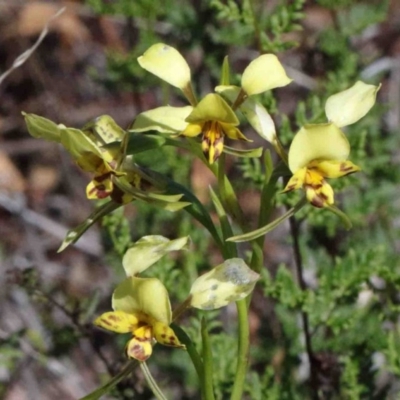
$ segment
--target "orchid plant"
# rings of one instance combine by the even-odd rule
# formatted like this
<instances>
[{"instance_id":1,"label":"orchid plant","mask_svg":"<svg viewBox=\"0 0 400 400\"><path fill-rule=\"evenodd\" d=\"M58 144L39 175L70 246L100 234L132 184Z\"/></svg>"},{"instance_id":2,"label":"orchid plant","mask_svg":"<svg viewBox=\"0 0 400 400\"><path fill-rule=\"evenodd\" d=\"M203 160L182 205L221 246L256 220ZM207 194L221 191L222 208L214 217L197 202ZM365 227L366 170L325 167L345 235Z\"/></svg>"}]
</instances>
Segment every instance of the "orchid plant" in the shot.
<instances>
[{"instance_id":1,"label":"orchid plant","mask_svg":"<svg viewBox=\"0 0 400 400\"><path fill-rule=\"evenodd\" d=\"M326 180L361 171L350 160L350 144L341 128L356 122L366 114L374 104L379 87L359 81L349 88L328 98L324 109L329 122L302 126L294 136L288 151L282 145L272 118L257 96L267 91L292 83L278 57L272 54L263 54L253 60L243 71L239 86L231 85L228 60L223 60L221 81L213 93L206 94L198 101L192 85L190 66L176 48L158 42L137 59L142 68L180 90L190 105L179 107L165 105L139 113L128 129L123 129L109 116L100 116L80 129L70 128L33 114L24 114L28 129L32 136L62 144L79 167L93 176L86 189L88 199L102 199L106 201L80 225L70 231L61 246L60 251L77 241L92 224L116 209L134 201L142 201L177 213L186 211L210 233L224 261L198 277L193 283L185 301L172 310L167 289L157 277L142 277L143 272L172 251L187 251L192 245L188 237L169 239L160 235L146 236L131 244L121 261L126 277L114 290L111 302L112 310L100 315L93 323L99 327L112 332L131 335L126 346L126 357L140 364L149 384L157 398L164 398L144 362L153 354L155 343L173 347L179 352L188 351L198 374L203 399L214 400L211 362L212 354L206 329L202 332L203 352L198 354L187 335L182 335L181 317L189 309L214 310L236 302L238 317L238 342L236 371L231 393L231 400L243 399L250 344L248 311L252 293L263 268L263 237L304 207L324 208L349 221L336 206L333 189ZM189 189L157 172L142 167L135 162L135 154L160 148L166 145L184 149L204 163L217 178L217 192L210 187L210 195L219 219L211 218L206 208ZM266 144L270 144L276 152L275 163L269 152L265 151L265 179L261 200L259 226L254 230L249 227L226 171L225 154L237 157L260 157L266 147L252 148L249 140L242 132L239 122L246 120ZM273 220L274 198L301 188L305 193L295 206ZM248 259L239 253L236 242L251 242L251 255ZM243 140L241 149L226 146L229 140Z\"/></svg>"}]
</instances>

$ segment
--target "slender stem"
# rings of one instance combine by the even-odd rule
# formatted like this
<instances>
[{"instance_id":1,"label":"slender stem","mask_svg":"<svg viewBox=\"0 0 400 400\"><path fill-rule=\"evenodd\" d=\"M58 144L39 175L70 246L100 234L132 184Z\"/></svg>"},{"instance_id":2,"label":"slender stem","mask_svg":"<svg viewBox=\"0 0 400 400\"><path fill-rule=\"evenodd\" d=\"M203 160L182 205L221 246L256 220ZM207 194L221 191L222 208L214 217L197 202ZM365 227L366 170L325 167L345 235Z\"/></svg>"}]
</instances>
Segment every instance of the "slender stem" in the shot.
<instances>
[{"instance_id":1,"label":"slender stem","mask_svg":"<svg viewBox=\"0 0 400 400\"><path fill-rule=\"evenodd\" d=\"M172 320L174 321L179 318L181 314L187 310L190 306L191 298L192 297L191 295L187 298L180 304L178 306L173 312Z\"/></svg>"},{"instance_id":2,"label":"slender stem","mask_svg":"<svg viewBox=\"0 0 400 400\"><path fill-rule=\"evenodd\" d=\"M243 299L236 302L238 314L239 326L238 351L236 371L234 383L231 396L231 400L241 400L243 397L244 386L245 382L248 364L249 340L250 330L249 332L248 312L248 308L246 299Z\"/></svg>"},{"instance_id":3,"label":"slender stem","mask_svg":"<svg viewBox=\"0 0 400 400\"><path fill-rule=\"evenodd\" d=\"M182 91L189 102L194 108L197 104L197 100L195 95L193 89L191 82L189 82L189 83L186 87L182 89Z\"/></svg>"},{"instance_id":4,"label":"slender stem","mask_svg":"<svg viewBox=\"0 0 400 400\"><path fill-rule=\"evenodd\" d=\"M308 315L303 309L301 313L305 338L306 350L308 355L310 366L310 381L312 392L312 396L314 400L319 400L318 387L319 387L318 380L318 364L313 352L312 346L310 329ZM303 276L303 266L299 240L299 226L294 216L289 219L290 223L290 229L293 242L293 248L296 270L297 277L300 288L304 293L307 289L307 286Z\"/></svg>"},{"instance_id":5,"label":"slender stem","mask_svg":"<svg viewBox=\"0 0 400 400\"><path fill-rule=\"evenodd\" d=\"M233 109L231 110L236 110L245 100L247 98L247 94L245 93L243 89L242 88L238 94L238 95L231 108Z\"/></svg>"},{"instance_id":6,"label":"slender stem","mask_svg":"<svg viewBox=\"0 0 400 400\"><path fill-rule=\"evenodd\" d=\"M210 340L207 329L205 318L203 316L201 323L201 331L203 350L202 348L203 358L203 392L204 400L215 400L213 386L213 367L212 352Z\"/></svg>"},{"instance_id":7,"label":"slender stem","mask_svg":"<svg viewBox=\"0 0 400 400\"><path fill-rule=\"evenodd\" d=\"M181 343L185 345L189 356L194 366L201 384L204 382L203 373L204 369L202 360L200 355L197 351L196 347L187 333L178 325L172 323L171 326L178 338Z\"/></svg>"},{"instance_id":8,"label":"slender stem","mask_svg":"<svg viewBox=\"0 0 400 400\"><path fill-rule=\"evenodd\" d=\"M140 363L140 367L146 379L148 385L152 391L155 397L159 400L167 400L166 396L164 395L154 379L145 361L141 362Z\"/></svg>"}]
</instances>

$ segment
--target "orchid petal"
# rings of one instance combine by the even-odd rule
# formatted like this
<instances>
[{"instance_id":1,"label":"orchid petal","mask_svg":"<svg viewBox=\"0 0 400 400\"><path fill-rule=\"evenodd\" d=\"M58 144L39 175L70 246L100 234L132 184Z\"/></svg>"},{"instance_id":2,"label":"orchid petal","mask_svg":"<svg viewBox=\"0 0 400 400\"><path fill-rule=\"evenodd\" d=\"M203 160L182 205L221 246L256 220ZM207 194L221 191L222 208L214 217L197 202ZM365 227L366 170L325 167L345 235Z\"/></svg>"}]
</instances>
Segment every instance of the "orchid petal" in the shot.
<instances>
[{"instance_id":1,"label":"orchid petal","mask_svg":"<svg viewBox=\"0 0 400 400\"><path fill-rule=\"evenodd\" d=\"M256 282L259 278L259 274L251 270L242 259L237 258L233 258L228 260L196 279L192 286L190 291L191 297L191 306L205 310L210 310L219 308L225 306L230 303L245 298L253 289Z\"/></svg>"},{"instance_id":2,"label":"orchid petal","mask_svg":"<svg viewBox=\"0 0 400 400\"><path fill-rule=\"evenodd\" d=\"M172 85L182 90L186 88L190 84L191 76L190 69L187 63L180 53L174 48L168 45L161 43L159 43L152 46L140 57L138 59L140 66L149 72Z\"/></svg>"},{"instance_id":3,"label":"orchid petal","mask_svg":"<svg viewBox=\"0 0 400 400\"><path fill-rule=\"evenodd\" d=\"M185 120L194 108L190 106L180 107L163 106L142 113L137 116L132 126L129 130L131 132L139 132L154 131L171 134L178 133L185 129L188 124Z\"/></svg>"},{"instance_id":4,"label":"orchid petal","mask_svg":"<svg viewBox=\"0 0 400 400\"><path fill-rule=\"evenodd\" d=\"M112 297L112 306L114 310L119 310L134 314L139 312L147 314L150 317L167 325L171 324L171 307L167 291L162 282L155 278L145 278L129 277L116 287Z\"/></svg>"},{"instance_id":5,"label":"orchid petal","mask_svg":"<svg viewBox=\"0 0 400 400\"><path fill-rule=\"evenodd\" d=\"M326 103L325 110L328 120L341 127L353 124L366 115L368 111L372 108L376 100L376 95L381 86L370 85L358 80L352 87L329 97Z\"/></svg>"},{"instance_id":6,"label":"orchid petal","mask_svg":"<svg viewBox=\"0 0 400 400\"><path fill-rule=\"evenodd\" d=\"M149 236L144 236L130 247L125 254L122 261L125 272L129 276L136 275L142 272L155 263L165 255L170 252L180 250L188 247L189 238L188 236L172 240L159 235L153 235Z\"/></svg>"},{"instance_id":7,"label":"orchid petal","mask_svg":"<svg viewBox=\"0 0 400 400\"><path fill-rule=\"evenodd\" d=\"M113 311L104 313L97 318L94 322L94 324L104 329L112 331L118 333L125 333L132 332L137 328L139 321L136 315L127 313L123 311Z\"/></svg>"},{"instance_id":8,"label":"orchid petal","mask_svg":"<svg viewBox=\"0 0 400 400\"><path fill-rule=\"evenodd\" d=\"M152 328L149 326L143 326L143 327L136 329L134 333L134 337L128 342L126 349L127 355L132 358L136 359L140 361L145 361L151 356L152 352Z\"/></svg>"},{"instance_id":9,"label":"orchid petal","mask_svg":"<svg viewBox=\"0 0 400 400\"><path fill-rule=\"evenodd\" d=\"M310 163L308 169L315 169L321 173L323 177L330 178L336 178L344 176L361 170L359 167L350 161L315 161Z\"/></svg>"},{"instance_id":10,"label":"orchid petal","mask_svg":"<svg viewBox=\"0 0 400 400\"><path fill-rule=\"evenodd\" d=\"M248 98L239 108L247 119L253 128L261 137L269 142L274 145L276 144L277 140L275 125L270 115L261 103L255 101L251 98Z\"/></svg>"},{"instance_id":11,"label":"orchid petal","mask_svg":"<svg viewBox=\"0 0 400 400\"><path fill-rule=\"evenodd\" d=\"M276 56L272 54L265 54L260 56L251 62L244 71L241 80L241 86L248 96L257 94L279 87L288 85L292 80L287 75L282 65Z\"/></svg>"},{"instance_id":12,"label":"orchid petal","mask_svg":"<svg viewBox=\"0 0 400 400\"><path fill-rule=\"evenodd\" d=\"M294 173L298 170L306 166L312 161L316 160L339 161L343 161L347 159L350 152L350 146L348 140L340 129L332 123L324 124L307 125L301 128L294 138L289 150L288 161L290 170Z\"/></svg>"},{"instance_id":13,"label":"orchid petal","mask_svg":"<svg viewBox=\"0 0 400 400\"><path fill-rule=\"evenodd\" d=\"M157 321L153 324L153 333L156 340L161 344L168 346L183 348L185 347L185 346L181 344L179 340L175 334L172 328L171 328L167 325L161 322Z\"/></svg>"},{"instance_id":14,"label":"orchid petal","mask_svg":"<svg viewBox=\"0 0 400 400\"><path fill-rule=\"evenodd\" d=\"M210 93L203 98L197 105L186 119L187 122L192 123L199 123L209 121L211 120L234 125L239 125L239 121L233 110L231 108L222 97L214 93Z\"/></svg>"}]
</instances>

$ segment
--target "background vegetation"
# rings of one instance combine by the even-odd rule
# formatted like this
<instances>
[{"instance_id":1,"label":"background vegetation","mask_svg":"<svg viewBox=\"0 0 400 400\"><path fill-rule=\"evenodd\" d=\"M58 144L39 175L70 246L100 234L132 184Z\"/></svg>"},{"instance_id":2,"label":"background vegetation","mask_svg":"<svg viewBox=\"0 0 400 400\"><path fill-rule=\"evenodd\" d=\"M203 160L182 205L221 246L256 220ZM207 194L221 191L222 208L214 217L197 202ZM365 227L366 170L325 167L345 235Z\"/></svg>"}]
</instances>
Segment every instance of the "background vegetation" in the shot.
<instances>
[{"instance_id":1,"label":"background vegetation","mask_svg":"<svg viewBox=\"0 0 400 400\"><path fill-rule=\"evenodd\" d=\"M29 138L20 113L23 109L78 128L100 114L110 114L122 126L127 127L139 112L165 103L183 105L180 95L140 68L136 60L150 45L161 41L180 49L191 66L198 94L209 93L218 82L222 59L228 54L234 74L238 74L260 51L277 53L295 83L263 96L263 104L270 110L285 146L304 122L324 122L323 105L328 96L352 85L358 79L375 84L382 83L377 104L361 122L345 129L352 146L352 159L364 172L332 182L333 188L342 190L337 202L353 221L353 229L346 232L337 216L308 206L293 220L267 236L264 245L266 263L252 300L250 317L252 345L246 399L398 399L400 391L400 346L399 313L400 306L399 221L400 17L400 1L350 0L190 1L177 5L175 1L90 0L69 2L55 1L0 2L0 70L7 70L14 59L34 42L46 22L63 4L68 10L52 23L50 33L25 65L11 74L0 87L0 255L2 273L0 279L0 395L7 399L78 399L115 375L125 360L123 335L110 335L92 327L91 320L109 307L111 288L122 279L121 256L129 243L147 234L160 234L172 238L190 234L194 250L160 260L150 271L164 282L175 304L184 299L196 274L221 261L206 232L183 212L172 214L144 204L132 205L106 218L101 227L92 228L75 246L58 255L56 251L67 229L82 221L95 205L84 198L87 178L58 146ZM218 313L192 312L181 322L194 341L200 337L200 320L204 315L211 323L217 399L227 399L234 374L236 317L234 305ZM192 365L186 353L158 347L148 363L168 397L178 399L198 398L198 382ZM216 184L202 165L172 148L142 154L136 160L189 185L200 199L209 205L208 185ZM255 226L256 211L260 200L259 188L265 170L261 160L228 158L229 172L248 220ZM123 399L152 399L139 370L120 384L108 398ZM277 196L277 215L298 200L298 194ZM258 145L266 145L246 126L243 131ZM298 284L296 260L304 265L304 279ZM244 243L240 248L244 259L248 248Z\"/></svg>"}]
</instances>

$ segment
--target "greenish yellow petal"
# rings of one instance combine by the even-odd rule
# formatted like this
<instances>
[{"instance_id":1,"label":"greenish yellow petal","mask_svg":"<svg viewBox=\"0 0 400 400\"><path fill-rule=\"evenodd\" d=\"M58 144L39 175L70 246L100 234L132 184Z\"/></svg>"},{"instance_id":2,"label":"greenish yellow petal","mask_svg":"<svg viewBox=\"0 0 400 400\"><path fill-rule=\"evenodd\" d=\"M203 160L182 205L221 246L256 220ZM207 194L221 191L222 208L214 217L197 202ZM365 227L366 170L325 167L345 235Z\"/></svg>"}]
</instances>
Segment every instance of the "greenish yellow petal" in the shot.
<instances>
[{"instance_id":1,"label":"greenish yellow petal","mask_svg":"<svg viewBox=\"0 0 400 400\"><path fill-rule=\"evenodd\" d=\"M241 90L241 88L237 86L231 85L217 85L219 86L215 87L215 91L223 97L228 103L233 104L236 99L238 96Z\"/></svg>"},{"instance_id":2,"label":"greenish yellow petal","mask_svg":"<svg viewBox=\"0 0 400 400\"><path fill-rule=\"evenodd\" d=\"M319 162L315 161L310 163L308 169L315 169L321 173L324 177L329 178L336 178L350 174L361 170L359 167L350 161L323 161Z\"/></svg>"},{"instance_id":3,"label":"greenish yellow petal","mask_svg":"<svg viewBox=\"0 0 400 400\"><path fill-rule=\"evenodd\" d=\"M229 138L235 140L242 140L250 142L252 142L253 141L249 139L237 128L229 124L220 123L221 126L224 134Z\"/></svg>"},{"instance_id":4,"label":"greenish yellow petal","mask_svg":"<svg viewBox=\"0 0 400 400\"><path fill-rule=\"evenodd\" d=\"M176 336L173 330L167 325L161 322L157 321L152 325L153 329L153 334L156 340L161 344L168 346L183 348L185 347L185 346L181 344L179 340Z\"/></svg>"},{"instance_id":5,"label":"greenish yellow petal","mask_svg":"<svg viewBox=\"0 0 400 400\"><path fill-rule=\"evenodd\" d=\"M350 125L356 122L364 116L365 116L375 103L376 99L376 95L380 87L381 86L370 85L358 80L351 88L336 94L329 97L326 103L325 110L328 120L340 127Z\"/></svg>"},{"instance_id":6,"label":"greenish yellow petal","mask_svg":"<svg viewBox=\"0 0 400 400\"><path fill-rule=\"evenodd\" d=\"M180 53L174 48L163 43L159 43L152 46L140 57L138 59L140 66L149 72L172 85L182 90L190 84L191 76L190 69L187 63Z\"/></svg>"},{"instance_id":7,"label":"greenish yellow petal","mask_svg":"<svg viewBox=\"0 0 400 400\"><path fill-rule=\"evenodd\" d=\"M181 135L189 137L193 137L197 136L202 133L204 123L189 123L185 129L181 132Z\"/></svg>"},{"instance_id":8,"label":"greenish yellow petal","mask_svg":"<svg viewBox=\"0 0 400 400\"><path fill-rule=\"evenodd\" d=\"M188 236L169 241L169 239L160 235L153 235L149 236L145 236L140 239L129 248L124 255L122 263L127 276L131 276L139 274L155 263L165 255L173 251L178 251L182 249L187 248L189 240Z\"/></svg>"},{"instance_id":9,"label":"greenish yellow petal","mask_svg":"<svg viewBox=\"0 0 400 400\"><path fill-rule=\"evenodd\" d=\"M104 329L119 333L124 333L133 332L138 326L139 320L136 315L126 313L122 311L113 311L104 313L97 318L94 322L95 325L100 327Z\"/></svg>"},{"instance_id":10,"label":"greenish yellow petal","mask_svg":"<svg viewBox=\"0 0 400 400\"><path fill-rule=\"evenodd\" d=\"M109 196L113 190L113 183L111 179L111 175L112 174L108 173L101 176L97 176L87 185L86 190L86 194L88 199L103 199Z\"/></svg>"},{"instance_id":11,"label":"greenish yellow petal","mask_svg":"<svg viewBox=\"0 0 400 400\"><path fill-rule=\"evenodd\" d=\"M86 124L82 129L84 131L88 130L92 133L97 140L99 144L108 144L112 143L116 141L121 141L125 135L125 131L120 127L117 124L111 116L103 115L96 118L92 121Z\"/></svg>"},{"instance_id":12,"label":"greenish yellow petal","mask_svg":"<svg viewBox=\"0 0 400 400\"><path fill-rule=\"evenodd\" d=\"M103 162L103 155L99 147L81 130L70 128L60 128L60 133L61 143L71 155L73 158L83 170L90 172L95 172Z\"/></svg>"},{"instance_id":13,"label":"greenish yellow petal","mask_svg":"<svg viewBox=\"0 0 400 400\"><path fill-rule=\"evenodd\" d=\"M348 140L340 129L335 124L330 123L324 124L307 125L300 129L294 138L290 147L288 157L289 168L293 173L306 166L312 161L316 160L321 161L343 161L347 159L350 152L350 146Z\"/></svg>"},{"instance_id":14,"label":"greenish yellow petal","mask_svg":"<svg viewBox=\"0 0 400 400\"><path fill-rule=\"evenodd\" d=\"M184 130L188 124L185 120L194 108L190 106L182 107L177 107L165 106L163 107L159 107L142 113L138 115L129 131L136 132L157 131L163 133L167 133L171 134L178 133Z\"/></svg>"},{"instance_id":15,"label":"greenish yellow petal","mask_svg":"<svg viewBox=\"0 0 400 400\"><path fill-rule=\"evenodd\" d=\"M147 314L150 317L167 325L171 324L171 308L167 290L166 289L162 282L155 278L147 278L129 277L119 284L115 290L112 297L112 306L114 310L119 310L134 314L139 312Z\"/></svg>"},{"instance_id":16,"label":"greenish yellow petal","mask_svg":"<svg viewBox=\"0 0 400 400\"><path fill-rule=\"evenodd\" d=\"M275 145L277 141L275 126L273 121L271 117L267 111L261 103L255 101L251 98L248 98L239 108L244 115L247 119L253 128L262 138Z\"/></svg>"},{"instance_id":17,"label":"greenish yellow petal","mask_svg":"<svg viewBox=\"0 0 400 400\"><path fill-rule=\"evenodd\" d=\"M257 280L259 279L259 274L251 270L242 259L236 258L232 258L196 279L192 286L190 291L191 297L191 306L197 308L205 310L210 310L219 308L225 306L230 303L241 299L247 296L253 289Z\"/></svg>"},{"instance_id":18,"label":"greenish yellow petal","mask_svg":"<svg viewBox=\"0 0 400 400\"><path fill-rule=\"evenodd\" d=\"M217 94L211 93L203 98L197 105L186 119L187 122L192 123L200 123L208 121L216 121L229 124L235 125L239 125L239 121L233 110L231 108L222 97Z\"/></svg>"},{"instance_id":19,"label":"greenish yellow petal","mask_svg":"<svg viewBox=\"0 0 400 400\"><path fill-rule=\"evenodd\" d=\"M241 86L248 96L257 94L279 87L285 86L292 81L287 75L282 65L276 56L272 54L264 54L252 61L247 67L243 73L241 81Z\"/></svg>"},{"instance_id":20,"label":"greenish yellow petal","mask_svg":"<svg viewBox=\"0 0 400 400\"><path fill-rule=\"evenodd\" d=\"M36 138L41 138L47 140L56 142L60 142L61 138L60 137L59 127L52 121L40 116L33 114L22 112L27 126L28 131L30 135Z\"/></svg>"},{"instance_id":21,"label":"greenish yellow petal","mask_svg":"<svg viewBox=\"0 0 400 400\"><path fill-rule=\"evenodd\" d=\"M295 172L287 184L285 188L282 192L283 193L299 189L303 187L304 182L306 175L307 169L308 168L304 167Z\"/></svg>"},{"instance_id":22,"label":"greenish yellow petal","mask_svg":"<svg viewBox=\"0 0 400 400\"><path fill-rule=\"evenodd\" d=\"M134 337L128 342L126 349L127 355L131 358L141 361L145 361L151 356L152 352L152 328L149 326L143 326L143 327L136 329L134 333Z\"/></svg>"},{"instance_id":23,"label":"greenish yellow petal","mask_svg":"<svg viewBox=\"0 0 400 400\"><path fill-rule=\"evenodd\" d=\"M334 204L334 193L332 188L320 175L318 178L316 173L311 179L310 174L304 185L304 187L308 201L314 206L318 208L326 207ZM309 169L308 173L309 175L310 171Z\"/></svg>"}]
</instances>

